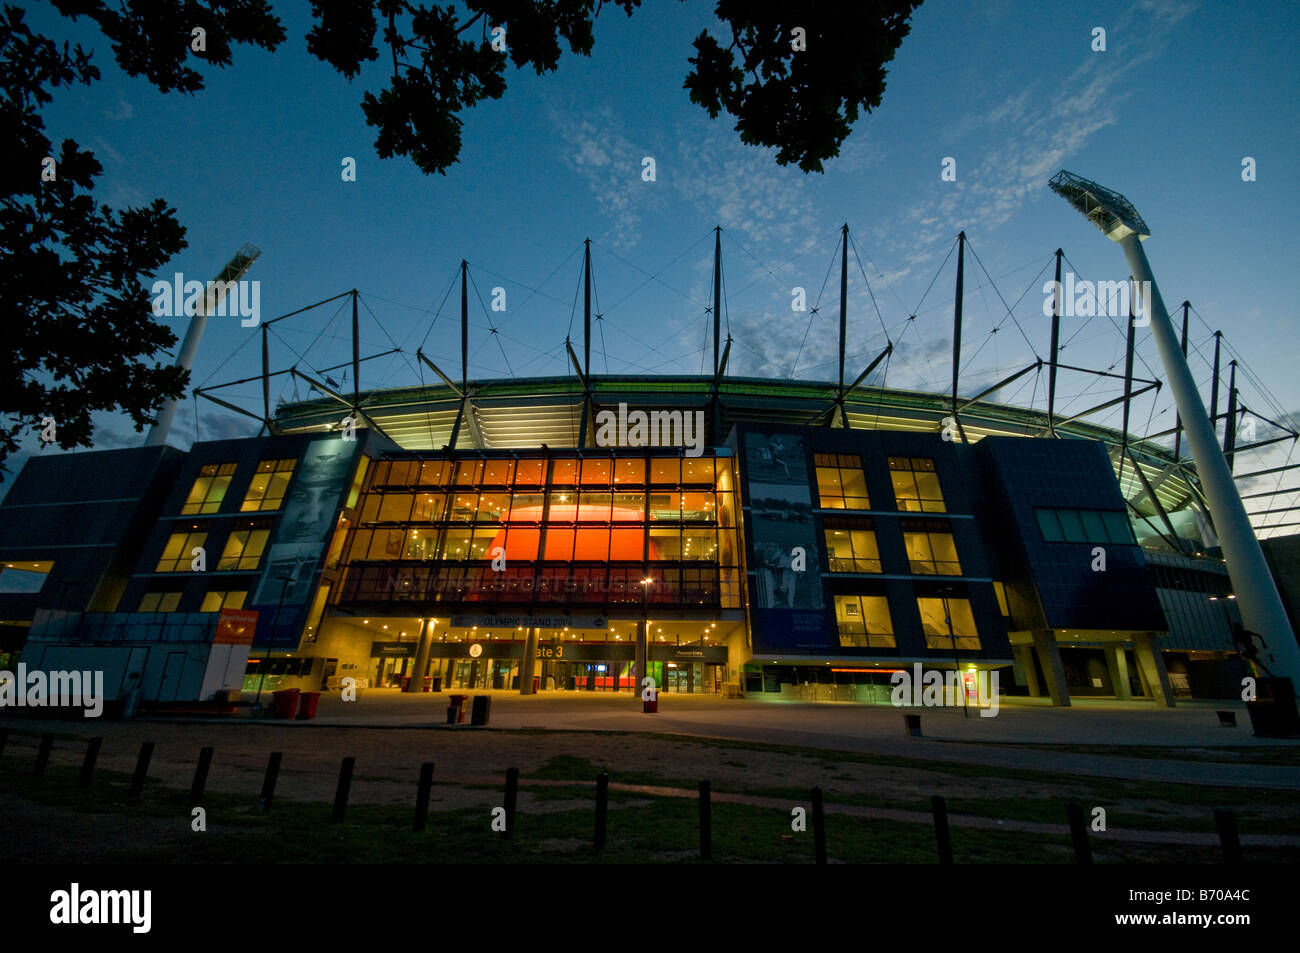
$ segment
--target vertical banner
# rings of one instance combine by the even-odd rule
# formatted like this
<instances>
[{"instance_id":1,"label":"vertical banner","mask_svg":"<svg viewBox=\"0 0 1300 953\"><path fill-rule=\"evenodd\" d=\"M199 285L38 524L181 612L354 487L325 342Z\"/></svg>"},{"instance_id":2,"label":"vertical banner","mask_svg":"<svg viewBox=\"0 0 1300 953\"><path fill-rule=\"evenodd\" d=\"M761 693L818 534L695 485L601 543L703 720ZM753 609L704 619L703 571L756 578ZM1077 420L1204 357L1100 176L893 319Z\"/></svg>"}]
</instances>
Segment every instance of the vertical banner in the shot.
<instances>
[{"instance_id":1,"label":"vertical banner","mask_svg":"<svg viewBox=\"0 0 1300 953\"><path fill-rule=\"evenodd\" d=\"M295 468L294 482L284 507L259 585L250 605L266 607L259 615L257 642L263 645L293 642L287 649L297 649L295 635L302 624L306 605L314 590L320 564L337 516L358 443L334 436L322 438L311 443Z\"/></svg>"},{"instance_id":2,"label":"vertical banner","mask_svg":"<svg viewBox=\"0 0 1300 953\"><path fill-rule=\"evenodd\" d=\"M812 496L803 437L799 435L744 433L746 462L745 475L751 524L749 539L757 649L785 649L822 650L829 648L820 575L820 546L812 513ZM802 569L796 567L797 550L802 550Z\"/></svg>"}]
</instances>

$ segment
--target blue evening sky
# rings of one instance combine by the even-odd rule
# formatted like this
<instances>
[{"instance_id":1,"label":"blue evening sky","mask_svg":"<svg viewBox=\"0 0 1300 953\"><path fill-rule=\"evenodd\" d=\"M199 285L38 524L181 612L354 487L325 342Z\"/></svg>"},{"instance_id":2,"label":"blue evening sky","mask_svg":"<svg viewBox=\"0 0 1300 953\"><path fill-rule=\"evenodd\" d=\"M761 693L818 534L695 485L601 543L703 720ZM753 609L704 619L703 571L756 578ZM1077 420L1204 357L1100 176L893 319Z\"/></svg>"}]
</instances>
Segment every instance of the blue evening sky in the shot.
<instances>
[{"instance_id":1,"label":"blue evening sky","mask_svg":"<svg viewBox=\"0 0 1300 953\"><path fill-rule=\"evenodd\" d=\"M1123 279L1123 253L1046 188L1049 177L1063 167L1128 195L1153 229L1146 249L1167 304L1192 301L1192 370L1208 391L1211 330L1218 328L1255 377L1238 374L1245 403L1271 418L1298 413L1296 223L1295 39L1300 8L1282 1L1240 7L1167 0L1062 3L926 1L890 67L882 106L857 126L823 176L776 165L773 151L742 145L727 115L712 121L682 88L695 34L716 27L711 2L651 0L630 19L608 6L597 20L592 58L565 53L555 74L508 69L505 97L465 112L461 160L444 176L424 176L407 158L379 159L359 105L363 91L382 86L387 52L351 83L306 52L307 4L274 3L289 36L277 53L237 46L231 68L205 71L206 89L193 96L160 93L117 69L107 41L86 22L71 23L40 4L28 13L34 29L89 45L104 78L93 86L60 91L44 115L50 139L74 138L104 163L96 197L116 207L165 198L188 229L189 246L157 277L207 280L246 241L263 249L247 278L260 280L263 321L354 287L362 291L363 355L400 345L406 352L364 364L363 388L420 383L413 352L420 344L452 376L459 377L458 292L445 298L462 257L485 304L504 287L506 311L485 311L471 288L471 378L569 374L562 342L569 333L581 351L581 242L591 238L600 311L592 348L593 372L700 373L709 363L713 225L723 226L725 318L733 343L730 374L834 380L836 373L839 226L847 221L873 293L850 255L848 376L852 378L891 339L898 345L883 381L892 387L949 388L955 237L964 228L975 256L967 254L962 391L968 394L1047 353L1049 323L1041 312L1052 252L1061 246L1079 279ZM275 326L272 365L319 368L349 359L348 308L340 301ZM192 381L210 385L259 372L258 332L229 317L211 319ZM1063 362L1123 369L1123 321L1065 318ZM1119 385L1073 374L1059 388L1065 412L1081 410L1119 393ZM1151 433L1174 425L1168 387L1134 405L1133 430ZM256 425L206 403L200 409L202 439L256 431ZM993 399L1045 408L1046 375L1029 374ZM121 417L104 416L97 447L131 446L142 440ZM1149 330L1139 330L1138 377L1161 369ZM193 402L179 415L171 442L184 447L194 436ZM790 310L795 285L822 306L816 315ZM254 384L226 394L244 407L261 409ZM1294 444L1288 441L1248 462L1283 462ZM341 159L356 158L357 182L341 181ZM943 158L956 159L956 182L941 181ZM1257 162L1257 181L1242 182L1242 159ZM1094 26L1106 29L1106 52L1092 51ZM641 180L646 156L656 160L656 182ZM287 379L272 399L295 396ZM1095 418L1118 426L1118 411Z\"/></svg>"}]
</instances>

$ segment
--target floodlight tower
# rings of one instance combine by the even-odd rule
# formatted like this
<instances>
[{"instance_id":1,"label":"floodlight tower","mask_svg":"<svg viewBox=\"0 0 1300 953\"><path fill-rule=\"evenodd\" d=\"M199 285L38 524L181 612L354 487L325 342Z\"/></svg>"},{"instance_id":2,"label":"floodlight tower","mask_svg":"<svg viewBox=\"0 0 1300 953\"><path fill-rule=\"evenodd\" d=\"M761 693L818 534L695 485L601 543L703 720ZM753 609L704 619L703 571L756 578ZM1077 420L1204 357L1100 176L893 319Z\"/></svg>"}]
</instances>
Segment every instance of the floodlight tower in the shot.
<instances>
[{"instance_id":1,"label":"floodlight tower","mask_svg":"<svg viewBox=\"0 0 1300 953\"><path fill-rule=\"evenodd\" d=\"M1188 366L1140 242L1151 235L1146 224L1126 197L1062 169L1050 180L1049 187L1122 247L1131 273L1143 295L1151 330L1170 384L1222 549L1245 628L1264 637L1267 653L1274 656L1273 672L1300 685L1300 652L1272 576L1215 435L1215 431Z\"/></svg>"},{"instance_id":2,"label":"floodlight tower","mask_svg":"<svg viewBox=\"0 0 1300 953\"><path fill-rule=\"evenodd\" d=\"M255 246L245 243L227 263L215 279L207 284L203 298L196 302L193 314L175 364L187 370L192 369L198 346L205 328L207 316L215 311L226 295L250 268L262 251ZM167 400L161 407L156 422L146 437L145 446L165 445L180 400Z\"/></svg>"}]
</instances>

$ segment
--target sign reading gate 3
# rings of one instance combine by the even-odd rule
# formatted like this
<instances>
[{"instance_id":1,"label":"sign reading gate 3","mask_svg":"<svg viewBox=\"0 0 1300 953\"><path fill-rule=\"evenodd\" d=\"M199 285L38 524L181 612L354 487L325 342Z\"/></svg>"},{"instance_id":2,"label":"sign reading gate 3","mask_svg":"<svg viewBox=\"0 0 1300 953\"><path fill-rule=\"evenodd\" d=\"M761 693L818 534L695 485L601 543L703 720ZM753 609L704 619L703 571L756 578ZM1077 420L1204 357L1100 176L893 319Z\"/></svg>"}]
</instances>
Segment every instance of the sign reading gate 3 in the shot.
<instances>
[{"instance_id":1,"label":"sign reading gate 3","mask_svg":"<svg viewBox=\"0 0 1300 953\"><path fill-rule=\"evenodd\" d=\"M457 628L477 627L489 630L498 629L502 630L533 627L538 628L605 629L609 622L605 617L587 616L570 616L564 615L548 616L469 614L451 616L451 626Z\"/></svg>"}]
</instances>

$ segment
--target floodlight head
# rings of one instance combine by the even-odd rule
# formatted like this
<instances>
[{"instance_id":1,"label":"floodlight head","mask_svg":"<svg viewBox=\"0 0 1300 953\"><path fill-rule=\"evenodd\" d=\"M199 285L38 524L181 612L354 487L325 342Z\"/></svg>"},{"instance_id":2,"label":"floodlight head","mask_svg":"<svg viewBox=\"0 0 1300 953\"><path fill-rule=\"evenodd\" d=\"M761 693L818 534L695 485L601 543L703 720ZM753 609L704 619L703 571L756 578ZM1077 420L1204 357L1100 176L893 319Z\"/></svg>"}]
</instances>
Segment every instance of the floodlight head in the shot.
<instances>
[{"instance_id":1,"label":"floodlight head","mask_svg":"<svg viewBox=\"0 0 1300 953\"><path fill-rule=\"evenodd\" d=\"M1062 169L1049 181L1049 187L1064 198L1077 210L1096 225L1109 238L1117 242L1133 234L1144 240L1150 233L1148 227L1132 204L1122 195Z\"/></svg>"}]
</instances>

